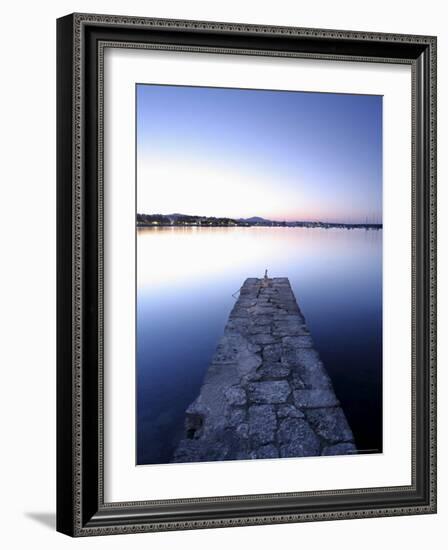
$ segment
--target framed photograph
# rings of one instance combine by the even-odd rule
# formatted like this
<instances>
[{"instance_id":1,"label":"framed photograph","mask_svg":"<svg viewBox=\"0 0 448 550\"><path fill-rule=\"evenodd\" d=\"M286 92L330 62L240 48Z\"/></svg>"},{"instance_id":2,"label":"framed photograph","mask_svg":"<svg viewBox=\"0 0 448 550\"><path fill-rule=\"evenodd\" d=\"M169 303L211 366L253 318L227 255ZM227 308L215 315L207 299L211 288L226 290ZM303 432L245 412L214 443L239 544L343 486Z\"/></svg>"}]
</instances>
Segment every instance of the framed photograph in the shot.
<instances>
[{"instance_id":1,"label":"framed photograph","mask_svg":"<svg viewBox=\"0 0 448 550\"><path fill-rule=\"evenodd\" d=\"M436 509L436 37L84 14L72 14L57 20L58 262L58 389L57 530L72 536L81 536L431 513Z\"/></svg>"}]
</instances>

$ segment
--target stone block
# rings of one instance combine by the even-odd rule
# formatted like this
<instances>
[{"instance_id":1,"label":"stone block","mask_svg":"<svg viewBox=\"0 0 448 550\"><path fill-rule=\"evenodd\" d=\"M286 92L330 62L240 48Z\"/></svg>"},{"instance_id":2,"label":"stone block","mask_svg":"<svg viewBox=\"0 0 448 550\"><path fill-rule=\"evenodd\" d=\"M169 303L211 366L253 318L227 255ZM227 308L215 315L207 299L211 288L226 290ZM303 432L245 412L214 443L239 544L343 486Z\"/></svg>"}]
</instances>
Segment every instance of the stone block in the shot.
<instances>
[{"instance_id":1,"label":"stone block","mask_svg":"<svg viewBox=\"0 0 448 550\"><path fill-rule=\"evenodd\" d=\"M277 426L277 421L274 407L270 405L254 405L250 407L248 412L249 434L255 445L262 445L274 441L275 437L275 433Z\"/></svg>"},{"instance_id":2,"label":"stone block","mask_svg":"<svg viewBox=\"0 0 448 550\"><path fill-rule=\"evenodd\" d=\"M286 402L291 392L291 389L287 381L283 380L279 381L262 381L249 384L247 388L249 400L256 403L269 403L273 404Z\"/></svg>"},{"instance_id":3,"label":"stone block","mask_svg":"<svg viewBox=\"0 0 448 550\"><path fill-rule=\"evenodd\" d=\"M305 413L307 419L313 428L319 435L330 443L345 442L352 442L353 438L353 435L341 407L336 408L307 409Z\"/></svg>"},{"instance_id":4,"label":"stone block","mask_svg":"<svg viewBox=\"0 0 448 550\"><path fill-rule=\"evenodd\" d=\"M297 408L311 408L334 407L340 404L332 389L302 389L293 391L294 402Z\"/></svg>"}]
</instances>

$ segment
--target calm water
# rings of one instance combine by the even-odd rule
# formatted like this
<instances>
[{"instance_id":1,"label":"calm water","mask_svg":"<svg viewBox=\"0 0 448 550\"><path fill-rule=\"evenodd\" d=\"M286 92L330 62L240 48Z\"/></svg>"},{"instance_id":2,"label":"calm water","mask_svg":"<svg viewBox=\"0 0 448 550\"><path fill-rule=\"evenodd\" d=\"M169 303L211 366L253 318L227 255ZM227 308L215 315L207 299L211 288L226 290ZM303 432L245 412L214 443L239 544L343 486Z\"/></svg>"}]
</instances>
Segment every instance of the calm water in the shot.
<instances>
[{"instance_id":1,"label":"calm water","mask_svg":"<svg viewBox=\"0 0 448 550\"><path fill-rule=\"evenodd\" d=\"M233 296L247 277L262 277L266 268L270 276L288 277L312 335L315 345L323 360L356 438L357 448L370 452L381 452L382 445L382 231L291 228L146 228L137 230L137 464L167 463L182 431L185 409L196 398L204 376L235 300Z\"/></svg>"}]
</instances>

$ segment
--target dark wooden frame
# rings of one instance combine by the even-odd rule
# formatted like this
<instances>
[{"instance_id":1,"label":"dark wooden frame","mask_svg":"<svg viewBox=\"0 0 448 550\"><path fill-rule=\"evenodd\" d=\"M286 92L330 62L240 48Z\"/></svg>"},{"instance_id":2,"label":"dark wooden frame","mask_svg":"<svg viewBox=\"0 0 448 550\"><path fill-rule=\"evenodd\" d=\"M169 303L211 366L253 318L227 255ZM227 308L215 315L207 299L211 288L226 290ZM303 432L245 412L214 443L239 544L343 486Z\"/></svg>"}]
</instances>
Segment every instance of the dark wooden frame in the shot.
<instances>
[{"instance_id":1,"label":"dark wooden frame","mask_svg":"<svg viewBox=\"0 0 448 550\"><path fill-rule=\"evenodd\" d=\"M79 536L291 522L431 513L436 511L436 93L436 38L432 37L205 22L168 20L85 14L73 14L57 20L57 254L58 329L57 374L57 530L72 536ZM182 500L112 503L104 502L102 471L102 384L103 380L102 339L103 186L102 179L102 55L104 47L141 47L225 53L409 64L412 68L412 122L413 126L412 165L413 210L412 259L412 485L401 487L223 497Z\"/></svg>"}]
</instances>

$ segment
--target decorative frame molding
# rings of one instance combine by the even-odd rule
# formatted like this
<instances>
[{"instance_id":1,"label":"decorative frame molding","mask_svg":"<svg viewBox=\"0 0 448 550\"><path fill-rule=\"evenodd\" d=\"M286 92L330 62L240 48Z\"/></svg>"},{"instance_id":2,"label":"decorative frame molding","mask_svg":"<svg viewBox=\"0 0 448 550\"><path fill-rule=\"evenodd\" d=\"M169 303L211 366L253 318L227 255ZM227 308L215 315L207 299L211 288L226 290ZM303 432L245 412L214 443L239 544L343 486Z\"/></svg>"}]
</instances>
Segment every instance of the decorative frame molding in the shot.
<instances>
[{"instance_id":1,"label":"decorative frame molding","mask_svg":"<svg viewBox=\"0 0 448 550\"><path fill-rule=\"evenodd\" d=\"M432 513L436 512L436 57L436 37L346 31L84 14L73 14L58 20L58 168L58 451L57 530L72 536L84 536L182 529L188 529ZM256 55L407 64L412 66L412 252L412 482L410 486L347 490L136 502L104 503L102 430L103 378L103 67L104 47L124 48L142 48L227 54Z\"/></svg>"}]
</instances>

